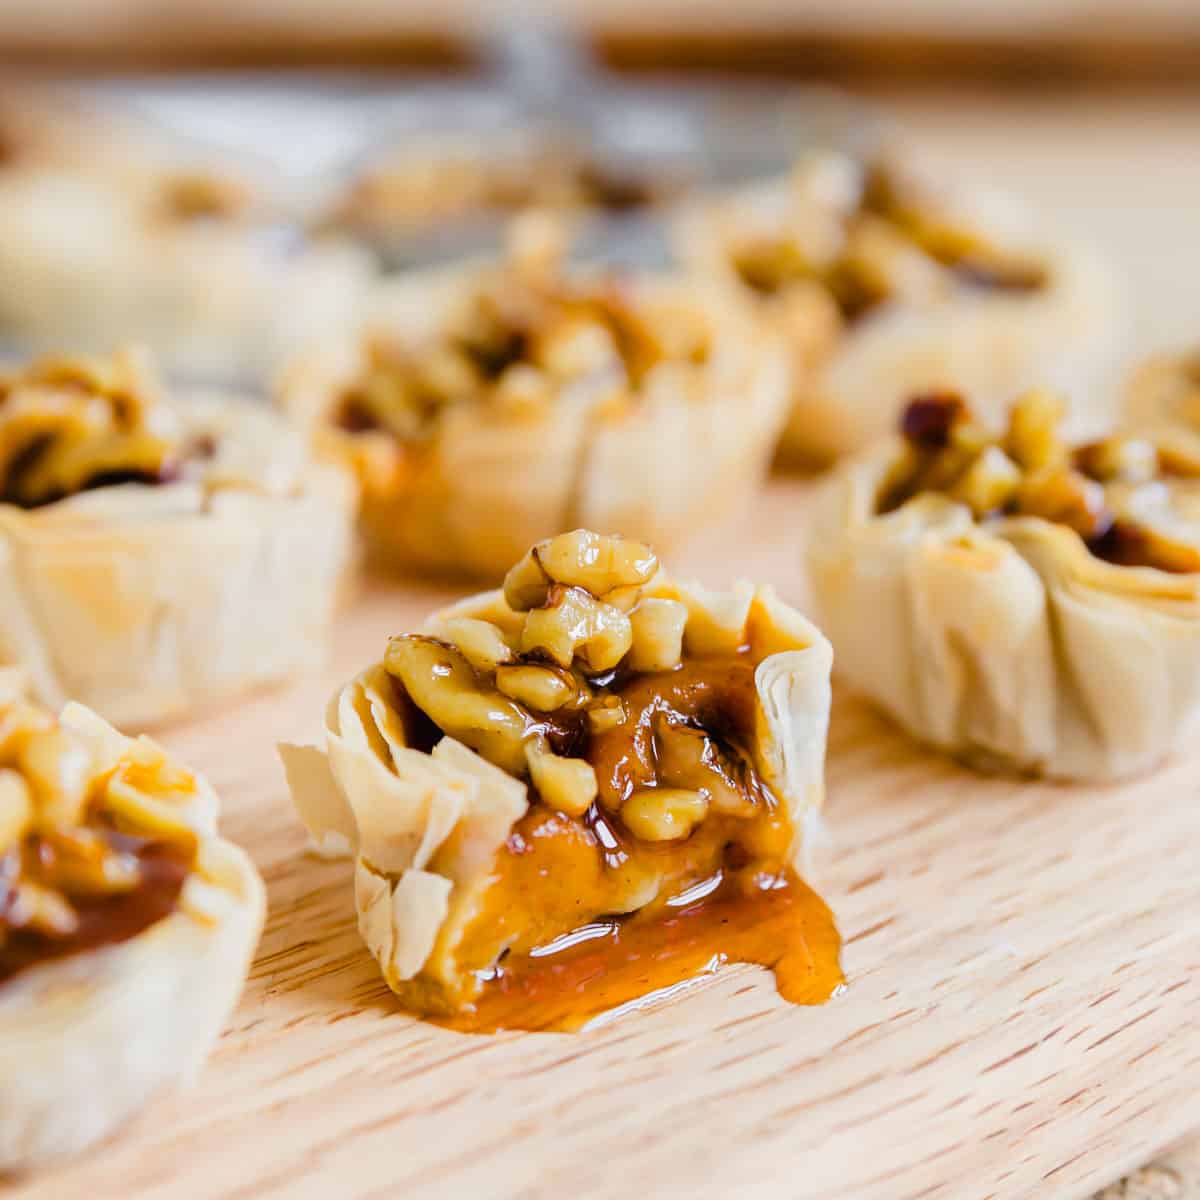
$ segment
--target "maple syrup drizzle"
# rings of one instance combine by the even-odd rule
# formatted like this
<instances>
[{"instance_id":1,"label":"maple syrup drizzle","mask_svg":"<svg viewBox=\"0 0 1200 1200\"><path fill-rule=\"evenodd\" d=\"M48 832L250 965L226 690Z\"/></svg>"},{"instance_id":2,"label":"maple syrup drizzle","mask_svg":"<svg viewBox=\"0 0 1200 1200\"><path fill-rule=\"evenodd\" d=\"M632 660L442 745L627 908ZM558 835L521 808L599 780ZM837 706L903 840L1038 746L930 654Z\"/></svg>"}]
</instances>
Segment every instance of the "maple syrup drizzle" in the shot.
<instances>
[{"instance_id":1,"label":"maple syrup drizzle","mask_svg":"<svg viewBox=\"0 0 1200 1200\"><path fill-rule=\"evenodd\" d=\"M757 964L773 971L780 996L795 1004L813 1005L825 1002L844 981L839 960L840 939L829 907L791 870L781 875L742 878L720 874L692 887L657 911L593 921L521 956L508 955L493 969L479 974L483 984L476 999L454 1015L428 1018L438 1025L464 1032L489 1033L502 1030L576 1031L606 1012L675 987L731 963Z\"/></svg>"}]
</instances>

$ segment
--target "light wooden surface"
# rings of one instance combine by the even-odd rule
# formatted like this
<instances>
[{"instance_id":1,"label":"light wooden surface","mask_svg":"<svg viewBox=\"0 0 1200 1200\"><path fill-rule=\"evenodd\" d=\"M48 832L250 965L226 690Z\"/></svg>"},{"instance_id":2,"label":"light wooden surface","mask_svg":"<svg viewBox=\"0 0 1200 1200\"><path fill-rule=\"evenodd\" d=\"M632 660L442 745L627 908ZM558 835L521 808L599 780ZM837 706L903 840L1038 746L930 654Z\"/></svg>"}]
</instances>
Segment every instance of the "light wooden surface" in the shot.
<instances>
[{"instance_id":1,"label":"light wooden surface","mask_svg":"<svg viewBox=\"0 0 1200 1200\"><path fill-rule=\"evenodd\" d=\"M329 672L164 735L172 749L207 772L226 800L226 830L252 852L268 880L272 912L245 999L195 1090L157 1105L122 1138L83 1162L6 1192L14 1200L180 1196L203 1198L486 1196L760 1195L968 1200L1090 1196L1200 1126L1195 1082L1200 1064L1200 880L1194 864L1200 829L1200 759L1179 762L1129 787L1076 789L980 778L913 746L851 697L837 693L829 759L829 839L814 873L844 932L848 992L820 1010L782 1005L764 974L738 967L670 1005L589 1034L468 1037L421 1025L396 1012L353 928L347 867L305 858L271 743L315 734L325 693L448 593L412 590L370 596L343 621ZM1132 331L1142 347L1196 335L1200 273L1194 223L1200 192L1200 106L998 107L963 99L897 102L932 147L958 156L964 170L1013 182L1079 234L1101 238L1131 278ZM791 599L805 598L797 557L808 484L778 482L742 521L693 545L681 566L718 585L734 573L773 579ZM1195 1146L1175 1160L1180 1178L1195 1182Z\"/></svg>"},{"instance_id":2,"label":"light wooden surface","mask_svg":"<svg viewBox=\"0 0 1200 1200\"><path fill-rule=\"evenodd\" d=\"M348 867L307 858L271 743L313 734L326 692L445 595L412 591L370 594L343 623L330 672L167 735L170 748L208 773L225 800L227 832L250 849L267 878L272 913L249 987L230 1029L194 1091L156 1106L126 1137L65 1172L44 1175L13 1197L148 1197L177 1193L200 1197L455 1195L600 1197L647 1194L982 1198L1087 1195L1188 1131L1200 1058L1200 879L1193 866L1200 825L1200 777L1193 759L1129 787L1076 789L981 778L913 746L856 701L837 695L829 759L829 845L819 849L815 881L835 908L844 937L848 991L821 1009L793 1008L778 1000L766 974L733 968L670 1005L583 1035L464 1036L421 1024L396 1011L353 927ZM712 584L735 570L776 579L787 596L803 599L796 540L809 484L778 482L739 526L708 536L683 563Z\"/></svg>"}]
</instances>

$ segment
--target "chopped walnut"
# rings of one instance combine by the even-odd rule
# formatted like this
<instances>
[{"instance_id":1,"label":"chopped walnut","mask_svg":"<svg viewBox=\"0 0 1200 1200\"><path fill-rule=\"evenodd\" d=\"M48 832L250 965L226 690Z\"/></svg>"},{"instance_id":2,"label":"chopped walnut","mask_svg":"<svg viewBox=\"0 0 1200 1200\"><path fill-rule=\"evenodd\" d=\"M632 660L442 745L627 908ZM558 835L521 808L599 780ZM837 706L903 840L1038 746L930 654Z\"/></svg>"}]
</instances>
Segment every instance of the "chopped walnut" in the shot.
<instances>
[{"instance_id":1,"label":"chopped walnut","mask_svg":"<svg viewBox=\"0 0 1200 1200\"><path fill-rule=\"evenodd\" d=\"M36 962L134 934L175 898L196 854L198 839L184 811L199 798L196 778L170 764L160 749L147 739L128 741L104 727L104 736L93 736L76 725L57 723L47 712L11 693L0 702L0 979ZM145 890L145 912L138 912L136 900Z\"/></svg>"},{"instance_id":2,"label":"chopped walnut","mask_svg":"<svg viewBox=\"0 0 1200 1200\"><path fill-rule=\"evenodd\" d=\"M137 353L123 352L109 359L47 358L35 362L25 370L0 377L0 502L32 507L58 500L82 490L124 481L159 482L173 475L180 453L170 416L162 409L158 384L147 361Z\"/></svg>"},{"instance_id":3,"label":"chopped walnut","mask_svg":"<svg viewBox=\"0 0 1200 1200\"><path fill-rule=\"evenodd\" d=\"M652 315L639 293L616 276L591 276L569 270L543 238L528 246L530 223L520 225L506 264L478 271L434 328L418 337L371 335L364 344L365 367L338 397L331 419L346 433L384 432L409 447L432 441L452 410L464 405L513 417L538 416L567 392L574 398L586 394L598 414L636 403L659 367L696 368L708 363L717 331L710 316L690 305L656 306Z\"/></svg>"},{"instance_id":4,"label":"chopped walnut","mask_svg":"<svg viewBox=\"0 0 1200 1200\"><path fill-rule=\"evenodd\" d=\"M1132 499L1142 488L1161 487L1161 478L1181 470L1181 460L1146 440L1117 434L1073 449L1061 439L1060 428L1066 406L1052 393L1036 390L1019 399L1010 412L1008 427L1002 436L993 436L976 423L962 397L952 393L921 396L911 402L900 422L905 446L884 484L877 503L881 513L894 511L922 493L941 492L966 505L980 521L1012 516L1036 517L1074 529L1097 557L1125 566L1150 566L1173 573L1200 570L1200 550L1176 530L1143 522Z\"/></svg>"},{"instance_id":5,"label":"chopped walnut","mask_svg":"<svg viewBox=\"0 0 1200 1200\"><path fill-rule=\"evenodd\" d=\"M622 806L621 815L633 834L644 841L657 842L683 840L707 815L709 804L707 797L701 792L675 788L654 788L636 792Z\"/></svg>"},{"instance_id":6,"label":"chopped walnut","mask_svg":"<svg viewBox=\"0 0 1200 1200\"><path fill-rule=\"evenodd\" d=\"M670 592L656 595L658 562L648 546L579 529L538 544L508 572L504 588L468 618L454 615L438 624L434 635L410 635L392 638L383 663L411 704L442 734L455 738L512 775L528 780L539 802L577 819L597 804L634 836L648 842L684 839L709 812L740 822L773 807L775 801L757 779L744 745L754 738L754 666L736 651L695 660L685 653L689 607Z\"/></svg>"},{"instance_id":7,"label":"chopped walnut","mask_svg":"<svg viewBox=\"0 0 1200 1200\"><path fill-rule=\"evenodd\" d=\"M187 221L201 219L230 219L244 214L251 206L253 198L250 190L244 182L232 176L197 171L169 174L161 182L157 199L158 213L167 221Z\"/></svg>"},{"instance_id":8,"label":"chopped walnut","mask_svg":"<svg viewBox=\"0 0 1200 1200\"><path fill-rule=\"evenodd\" d=\"M544 803L571 816L582 816L596 798L598 787L594 767L583 759L560 757L531 745L527 752L531 779Z\"/></svg>"},{"instance_id":9,"label":"chopped walnut","mask_svg":"<svg viewBox=\"0 0 1200 1200\"><path fill-rule=\"evenodd\" d=\"M894 162L881 158L863 164L832 153L806 159L795 172L789 208L778 216L770 232L758 221L734 242L730 251L733 268L746 286L761 295L778 295L797 283L819 283L837 303L843 317L850 321L891 300L930 301L956 286L995 291L1030 292L1046 287L1046 271L1041 264L1002 246L953 212L945 200Z\"/></svg>"},{"instance_id":10,"label":"chopped walnut","mask_svg":"<svg viewBox=\"0 0 1200 1200\"><path fill-rule=\"evenodd\" d=\"M630 615L631 635L630 665L637 671L659 671L671 669L681 662L683 637L688 615L686 606L675 600L664 598L647 598L639 603Z\"/></svg>"}]
</instances>

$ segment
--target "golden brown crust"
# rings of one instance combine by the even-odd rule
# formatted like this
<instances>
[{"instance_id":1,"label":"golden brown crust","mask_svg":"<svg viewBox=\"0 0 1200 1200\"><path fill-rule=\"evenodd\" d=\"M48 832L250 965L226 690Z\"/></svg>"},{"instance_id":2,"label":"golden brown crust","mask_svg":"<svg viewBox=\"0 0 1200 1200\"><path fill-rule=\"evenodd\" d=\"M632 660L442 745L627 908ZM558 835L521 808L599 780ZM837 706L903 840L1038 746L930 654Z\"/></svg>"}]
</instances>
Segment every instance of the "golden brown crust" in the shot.
<instances>
[{"instance_id":1,"label":"golden brown crust","mask_svg":"<svg viewBox=\"0 0 1200 1200\"><path fill-rule=\"evenodd\" d=\"M498 268L475 265L410 278L391 292L382 326L408 360L427 373L479 295L534 296L544 315L534 317L532 358L514 363L495 383L475 381L465 400L441 403L409 439L383 428L337 428L339 408L358 389L371 364L370 339L325 348L294 363L281 382L280 404L328 453L354 464L362 485L361 521L370 556L384 564L495 579L532 542L582 523L668 544L689 534L699 519L736 502L761 475L784 413L784 364L776 345L715 290L669 279L606 280L580 273L530 282L520 265ZM650 347L650 368L613 355L612 339L635 327ZM570 356L585 353L597 356L578 367Z\"/></svg>"},{"instance_id":2,"label":"golden brown crust","mask_svg":"<svg viewBox=\"0 0 1200 1200\"><path fill-rule=\"evenodd\" d=\"M1116 564L1097 556L1072 524L1043 516L997 513L975 518L968 498L926 489L881 513L881 500L910 456L910 448L897 438L844 465L825 491L807 550L822 621L831 634L842 675L921 740L982 765L999 765L1065 779L1109 780L1149 770L1190 737L1200 715L1200 574ZM1155 480L1143 486L1121 487L1124 518L1171 541L1200 548L1200 524L1190 512L1190 489Z\"/></svg>"},{"instance_id":3,"label":"golden brown crust","mask_svg":"<svg viewBox=\"0 0 1200 1200\"><path fill-rule=\"evenodd\" d=\"M1013 393L1038 384L1064 387L1096 400L1098 393L1090 386L1112 355L1116 307L1114 286L1106 269L1088 253L1030 236L993 210L1008 207L983 194L941 194L922 180L903 182L912 200L880 199L879 166L865 167L842 155L825 153L803 160L788 181L765 183L700 206L682 219L678 236L686 262L727 284L787 339L792 348L793 409L779 449L783 459L825 463L887 433L906 395L936 387L966 391L986 417L999 413ZM750 288L740 256L755 245L793 247L789 255L773 252L778 278ZM908 164L900 162L899 177L909 174Z\"/></svg>"},{"instance_id":4,"label":"golden brown crust","mask_svg":"<svg viewBox=\"0 0 1200 1200\"><path fill-rule=\"evenodd\" d=\"M263 884L244 853L215 835L216 798L202 779L175 765L152 742L125 738L81 705L69 705L56 723L21 704L11 672L3 677L4 779L19 781L31 805L23 833L5 849L10 860L27 841L81 845L114 826L122 838L102 875L86 875L83 859L30 858L26 870L6 871L6 887L17 889L6 897L0 956L7 973L0 985L0 1171L26 1169L83 1149L120 1129L160 1088L189 1078L198 1069L237 1000L260 929L265 905ZM189 862L171 911L127 937L52 954L57 940L73 937L68 918L96 903L95 888L121 889L131 884L117 868L128 865L128 845L140 841L176 843ZM54 915L62 927L46 926L46 897L58 896ZM129 895L131 904L141 896L138 883ZM34 952L34 941L47 951L43 958ZM16 939L25 939L16 959Z\"/></svg>"},{"instance_id":5,"label":"golden brown crust","mask_svg":"<svg viewBox=\"0 0 1200 1200\"><path fill-rule=\"evenodd\" d=\"M173 481L103 486L30 509L0 503L0 661L26 668L37 695L55 706L72 696L129 725L162 722L245 688L279 680L317 661L349 558L354 488L343 469L311 462L302 439L272 415L241 401L202 400L167 411L178 445L206 443L210 453Z\"/></svg>"}]
</instances>

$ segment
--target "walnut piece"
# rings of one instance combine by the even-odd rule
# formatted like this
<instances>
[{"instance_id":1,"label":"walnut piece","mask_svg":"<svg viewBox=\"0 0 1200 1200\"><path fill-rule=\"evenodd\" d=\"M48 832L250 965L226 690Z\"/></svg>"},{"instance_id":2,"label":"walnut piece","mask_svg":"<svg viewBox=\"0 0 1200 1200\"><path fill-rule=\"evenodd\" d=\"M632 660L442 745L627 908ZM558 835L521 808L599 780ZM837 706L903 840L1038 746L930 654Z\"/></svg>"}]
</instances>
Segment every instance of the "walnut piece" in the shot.
<instances>
[{"instance_id":1,"label":"walnut piece","mask_svg":"<svg viewBox=\"0 0 1200 1200\"><path fill-rule=\"evenodd\" d=\"M759 212L743 231L735 229L728 252L734 272L749 289L763 296L785 296L794 286L818 285L835 301L843 318L850 322L880 305L897 300L919 303L931 301L955 287L1000 291L1035 291L1047 286L1044 265L998 243L950 207L940 195L898 163L882 157L862 164L840 154L811 155L796 168L786 200L790 202L767 229Z\"/></svg>"},{"instance_id":2,"label":"walnut piece","mask_svg":"<svg viewBox=\"0 0 1200 1200\"><path fill-rule=\"evenodd\" d=\"M905 445L886 477L878 498L878 510L886 515L922 493L941 492L969 507L976 519L985 521L1010 516L1036 517L1073 529L1096 556L1122 566L1147 566L1178 574L1200 570L1200 548L1191 541L1181 521L1150 525L1139 519L1137 497L1151 495L1144 489L1163 489L1168 476L1200 473L1200 468L1146 440L1117 434L1072 449L1059 433L1066 407L1056 395L1036 389L1019 398L1011 410L1006 432L995 437L976 423L962 397L952 393L923 395L911 401L900 423Z\"/></svg>"},{"instance_id":3,"label":"walnut piece","mask_svg":"<svg viewBox=\"0 0 1200 1200\"><path fill-rule=\"evenodd\" d=\"M32 508L100 484L127 481L158 482L172 473L179 449L170 418L160 403L161 392L148 361L141 355L127 350L108 358L45 358L20 371L0 378L0 501Z\"/></svg>"},{"instance_id":4,"label":"walnut piece","mask_svg":"<svg viewBox=\"0 0 1200 1200\"><path fill-rule=\"evenodd\" d=\"M615 590L645 586L652 580L658 569L657 559L652 550L643 544L616 537L605 537L586 530L574 530L538 543L508 573L504 582L505 599L515 611L525 611L546 603L550 588L555 584L585 589L595 598L605 598Z\"/></svg>"},{"instance_id":5,"label":"walnut piece","mask_svg":"<svg viewBox=\"0 0 1200 1200\"><path fill-rule=\"evenodd\" d=\"M660 842L686 838L711 809L724 817L751 818L772 800L754 777L749 758L729 742L731 713L744 725L753 709L754 667L734 650L698 664L683 655L689 607L671 594L643 594L656 577L659 563L649 546L578 529L537 544L509 571L503 592L488 596L471 617L454 614L436 624L432 635L404 635L390 640L383 664L410 702L443 734L456 739L513 776L529 781L542 804L578 819L599 803L635 837ZM747 740L754 736L752 724L739 732Z\"/></svg>"},{"instance_id":6,"label":"walnut piece","mask_svg":"<svg viewBox=\"0 0 1200 1200\"><path fill-rule=\"evenodd\" d=\"M642 390L661 368L696 373L708 364L718 331L715 318L704 307L682 301L672 305L652 302L617 277L576 272L563 265L560 254L523 244L531 224L520 222L506 263L473 271L432 329L373 331L363 340L363 367L338 394L330 414L332 422L346 434L384 433L414 449L434 442L450 413L464 406L525 421L538 418L567 391L575 404L585 395L594 417L631 406L642 398Z\"/></svg>"},{"instance_id":7,"label":"walnut piece","mask_svg":"<svg viewBox=\"0 0 1200 1200\"><path fill-rule=\"evenodd\" d=\"M186 860L194 857L198 841L184 810L199 797L196 777L168 762L161 749L145 738L130 742L104 727L104 737L88 737L76 727L56 722L48 713L16 695L0 698L0 876L8 893L0 912L0 957L10 939L46 938L45 953L52 953L54 939L70 938L79 928L78 907L90 901L131 891L142 882L142 869L133 847L145 843L165 843Z\"/></svg>"}]
</instances>

